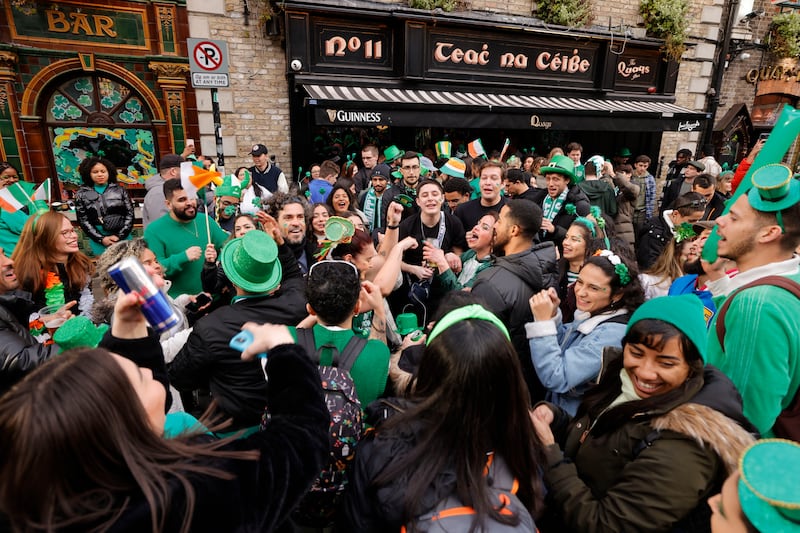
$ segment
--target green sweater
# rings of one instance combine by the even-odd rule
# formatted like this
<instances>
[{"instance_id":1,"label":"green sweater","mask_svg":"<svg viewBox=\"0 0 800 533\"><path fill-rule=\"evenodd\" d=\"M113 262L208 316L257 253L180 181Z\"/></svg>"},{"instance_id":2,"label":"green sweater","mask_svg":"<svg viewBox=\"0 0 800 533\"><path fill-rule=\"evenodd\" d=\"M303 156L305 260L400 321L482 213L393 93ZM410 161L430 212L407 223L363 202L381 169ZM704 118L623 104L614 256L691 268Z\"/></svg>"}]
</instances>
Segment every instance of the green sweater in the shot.
<instances>
[{"instance_id":1,"label":"green sweater","mask_svg":"<svg viewBox=\"0 0 800 533\"><path fill-rule=\"evenodd\" d=\"M164 269L166 278L173 282L168 294L174 298L182 294L197 294L202 292L201 272L204 262L204 253L195 261L189 261L185 251L192 246L199 246L204 252L207 244L206 217L205 213L198 213L194 221L184 222L176 222L168 213L150 223L144 233L145 240ZM229 235L213 219L209 219L212 242L219 252Z\"/></svg>"},{"instance_id":2,"label":"green sweater","mask_svg":"<svg viewBox=\"0 0 800 533\"><path fill-rule=\"evenodd\" d=\"M4 210L0 210L0 245L3 249L4 254L8 257L10 257L20 237L22 229L30 215L21 210L13 212L8 212Z\"/></svg>"},{"instance_id":3,"label":"green sweater","mask_svg":"<svg viewBox=\"0 0 800 533\"><path fill-rule=\"evenodd\" d=\"M789 405L800 387L800 300L786 290L772 286L761 286L748 289L735 295L725 317L726 332L723 352L716 333L716 314L709 328L708 353L708 363L717 367L732 380L742 396L745 415L761 433L763 438L772 436L772 428L779 413ZM713 299L719 310L724 300L724 296ZM800 271L787 277L800 283Z\"/></svg>"},{"instance_id":4,"label":"green sweater","mask_svg":"<svg viewBox=\"0 0 800 533\"><path fill-rule=\"evenodd\" d=\"M368 340L367 344L355 361L350 373L354 383L362 409L374 401L384 393L387 381L390 355L388 347L382 342L373 339ZM326 344L333 344L341 353L351 337L355 335L352 329L344 330L332 330L318 324L313 327L316 348ZM332 363L332 356L330 348L322 351L320 365L327 366ZM297 340L296 328L289 327L291 334Z\"/></svg>"}]
</instances>

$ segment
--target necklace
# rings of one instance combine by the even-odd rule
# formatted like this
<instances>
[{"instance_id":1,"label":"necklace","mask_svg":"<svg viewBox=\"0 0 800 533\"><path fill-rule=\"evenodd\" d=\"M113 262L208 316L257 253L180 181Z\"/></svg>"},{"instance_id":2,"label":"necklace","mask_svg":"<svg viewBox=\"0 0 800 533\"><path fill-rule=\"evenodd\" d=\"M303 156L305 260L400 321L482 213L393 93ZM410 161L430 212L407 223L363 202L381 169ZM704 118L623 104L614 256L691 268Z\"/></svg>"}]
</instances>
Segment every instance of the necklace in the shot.
<instances>
[{"instance_id":1,"label":"necklace","mask_svg":"<svg viewBox=\"0 0 800 533\"><path fill-rule=\"evenodd\" d=\"M182 229L183 229L188 233L196 238L199 238L199 235L197 227L197 223L196 218L193 222L193 226L194 230L193 232L191 231L187 228L188 224L181 224Z\"/></svg>"}]
</instances>

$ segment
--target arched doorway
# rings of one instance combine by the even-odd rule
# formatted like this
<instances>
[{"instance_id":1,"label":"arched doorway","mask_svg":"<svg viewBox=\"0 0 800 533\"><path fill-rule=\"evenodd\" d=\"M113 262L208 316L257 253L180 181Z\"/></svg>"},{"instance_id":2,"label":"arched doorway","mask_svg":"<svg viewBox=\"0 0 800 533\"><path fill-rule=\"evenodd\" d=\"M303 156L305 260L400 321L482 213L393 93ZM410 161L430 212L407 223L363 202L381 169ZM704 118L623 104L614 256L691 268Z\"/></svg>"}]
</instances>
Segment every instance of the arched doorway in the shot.
<instances>
[{"instance_id":1,"label":"arched doorway","mask_svg":"<svg viewBox=\"0 0 800 533\"><path fill-rule=\"evenodd\" d=\"M156 173L157 137L151 114L144 98L132 86L104 72L83 72L58 79L44 90L46 106L42 113L51 143L57 176L62 187L73 188L82 182L76 168L84 158L101 155L113 162L119 168L118 180L132 188L140 187L147 177Z\"/></svg>"}]
</instances>

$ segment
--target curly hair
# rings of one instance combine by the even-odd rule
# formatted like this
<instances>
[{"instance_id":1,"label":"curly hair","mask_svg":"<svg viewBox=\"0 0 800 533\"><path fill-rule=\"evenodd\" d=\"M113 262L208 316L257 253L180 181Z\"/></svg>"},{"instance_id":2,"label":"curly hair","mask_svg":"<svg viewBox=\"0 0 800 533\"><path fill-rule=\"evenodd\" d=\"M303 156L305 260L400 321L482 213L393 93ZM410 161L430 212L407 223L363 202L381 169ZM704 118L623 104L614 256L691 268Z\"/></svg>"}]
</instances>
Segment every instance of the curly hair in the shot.
<instances>
[{"instance_id":1,"label":"curly hair","mask_svg":"<svg viewBox=\"0 0 800 533\"><path fill-rule=\"evenodd\" d=\"M107 159L100 157L91 157L82 161L78 168L79 173L82 179L83 185L90 187L94 187L94 183L91 177L91 170L98 164L102 164L108 172L108 183L117 183L117 168L112 162Z\"/></svg>"}]
</instances>

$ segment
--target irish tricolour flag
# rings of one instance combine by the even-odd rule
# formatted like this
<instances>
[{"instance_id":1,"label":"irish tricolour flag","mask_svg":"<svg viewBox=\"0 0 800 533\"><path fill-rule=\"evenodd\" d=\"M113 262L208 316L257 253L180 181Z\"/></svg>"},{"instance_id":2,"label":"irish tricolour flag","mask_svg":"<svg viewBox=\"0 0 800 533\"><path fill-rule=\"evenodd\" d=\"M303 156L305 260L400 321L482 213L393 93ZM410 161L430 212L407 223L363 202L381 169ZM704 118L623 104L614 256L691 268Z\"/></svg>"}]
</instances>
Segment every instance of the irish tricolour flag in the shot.
<instances>
[{"instance_id":1,"label":"irish tricolour flag","mask_svg":"<svg viewBox=\"0 0 800 533\"><path fill-rule=\"evenodd\" d=\"M31 191L33 184L26 182L18 182L0 190L0 208L9 212L14 212L19 210L26 205L32 204Z\"/></svg>"}]
</instances>

